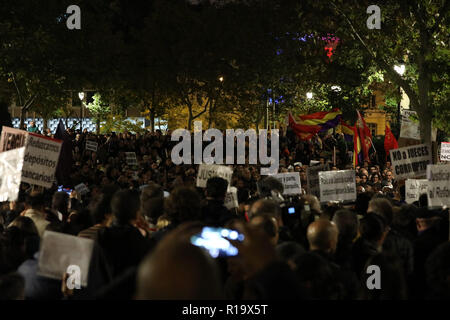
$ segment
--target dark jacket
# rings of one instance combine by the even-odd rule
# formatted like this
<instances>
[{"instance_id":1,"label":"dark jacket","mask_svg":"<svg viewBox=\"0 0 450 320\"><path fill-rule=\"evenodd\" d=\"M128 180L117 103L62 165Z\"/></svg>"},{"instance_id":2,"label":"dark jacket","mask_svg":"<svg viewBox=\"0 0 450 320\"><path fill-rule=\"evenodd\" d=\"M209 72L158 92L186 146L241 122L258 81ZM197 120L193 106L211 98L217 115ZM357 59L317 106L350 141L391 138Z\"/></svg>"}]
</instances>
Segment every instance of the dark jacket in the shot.
<instances>
[{"instance_id":1,"label":"dark jacket","mask_svg":"<svg viewBox=\"0 0 450 320\"><path fill-rule=\"evenodd\" d=\"M117 276L129 268L137 266L153 246L151 241L143 236L138 229L131 225L124 225L114 224L110 228L106 228L100 231L98 237L98 242L103 251L112 271L113 278Z\"/></svg>"},{"instance_id":2,"label":"dark jacket","mask_svg":"<svg viewBox=\"0 0 450 320\"><path fill-rule=\"evenodd\" d=\"M233 218L233 216L227 208L223 205L223 201L217 200L208 200L205 206L202 207L202 221L211 226L218 227L223 227L225 224L227 222Z\"/></svg>"}]
</instances>

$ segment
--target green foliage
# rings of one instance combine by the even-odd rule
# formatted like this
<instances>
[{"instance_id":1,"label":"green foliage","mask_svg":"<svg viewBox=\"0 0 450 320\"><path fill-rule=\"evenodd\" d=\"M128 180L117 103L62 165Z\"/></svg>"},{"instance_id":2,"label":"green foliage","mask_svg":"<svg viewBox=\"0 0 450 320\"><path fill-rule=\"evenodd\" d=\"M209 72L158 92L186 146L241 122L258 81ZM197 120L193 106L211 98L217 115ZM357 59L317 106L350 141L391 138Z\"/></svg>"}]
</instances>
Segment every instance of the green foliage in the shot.
<instances>
[{"instance_id":1,"label":"green foliage","mask_svg":"<svg viewBox=\"0 0 450 320\"><path fill-rule=\"evenodd\" d=\"M143 125L143 121L136 121L136 123L131 122L130 120L121 115L108 115L103 123L100 124L100 133L103 134L114 132L119 133L127 132L138 133L143 133L147 130L140 127Z\"/></svg>"},{"instance_id":2,"label":"green foliage","mask_svg":"<svg viewBox=\"0 0 450 320\"><path fill-rule=\"evenodd\" d=\"M93 97L93 102L86 105L86 107L89 111L93 118L96 122L100 122L102 121L110 114L111 110L109 106L101 100L101 96L99 93L95 93Z\"/></svg>"}]
</instances>

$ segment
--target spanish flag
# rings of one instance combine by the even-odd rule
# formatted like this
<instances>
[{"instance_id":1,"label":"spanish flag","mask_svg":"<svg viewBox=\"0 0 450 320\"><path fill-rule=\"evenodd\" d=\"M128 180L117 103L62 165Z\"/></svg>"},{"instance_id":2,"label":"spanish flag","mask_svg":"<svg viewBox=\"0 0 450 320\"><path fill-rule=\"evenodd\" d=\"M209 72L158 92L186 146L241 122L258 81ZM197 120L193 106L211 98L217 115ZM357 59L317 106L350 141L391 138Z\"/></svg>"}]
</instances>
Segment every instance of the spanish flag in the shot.
<instances>
[{"instance_id":1,"label":"spanish flag","mask_svg":"<svg viewBox=\"0 0 450 320\"><path fill-rule=\"evenodd\" d=\"M299 137L303 140L309 140L316 134L320 132L324 132L332 128L336 127L339 123L342 116L342 112L338 109L334 109L330 112L317 112L312 114L299 116L297 122L294 118L290 112L289 115L289 125Z\"/></svg>"},{"instance_id":2,"label":"spanish flag","mask_svg":"<svg viewBox=\"0 0 450 320\"><path fill-rule=\"evenodd\" d=\"M353 130L353 135L354 139L353 140L354 144L353 161L353 166L355 169L357 165L362 162L363 154L361 146L360 138L358 134L357 126L356 122L355 124L352 128Z\"/></svg>"}]
</instances>

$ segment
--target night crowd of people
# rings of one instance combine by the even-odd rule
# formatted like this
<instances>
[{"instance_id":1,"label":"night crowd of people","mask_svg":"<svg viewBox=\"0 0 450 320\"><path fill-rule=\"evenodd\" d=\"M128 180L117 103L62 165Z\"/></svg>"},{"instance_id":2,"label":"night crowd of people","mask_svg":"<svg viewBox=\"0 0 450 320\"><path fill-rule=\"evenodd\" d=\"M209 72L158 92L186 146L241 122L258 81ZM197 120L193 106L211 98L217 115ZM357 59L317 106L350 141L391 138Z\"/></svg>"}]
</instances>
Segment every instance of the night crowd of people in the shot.
<instances>
[{"instance_id":1,"label":"night crowd of people","mask_svg":"<svg viewBox=\"0 0 450 320\"><path fill-rule=\"evenodd\" d=\"M428 209L426 194L413 204L405 203L405 181L396 178L389 161L379 161L375 156L353 168L350 148L342 134L332 134L302 142L289 128L280 138L279 172L300 172L302 195L283 197L283 185L275 178L260 175L260 165L233 165L233 175L230 185L237 188L238 208L228 209L224 206L229 181L216 177L208 179L206 188L196 188L198 165L175 165L171 159L171 150L177 142L171 141L170 131L164 134L159 130L142 134L125 133L98 135L92 133L67 130L71 142L72 160L70 173L50 189L37 188L22 182L18 200L2 203L0 209L0 299L231 299L371 300L450 299L450 253L448 209ZM40 241L47 230L94 240L87 286L71 290L65 283L67 275L58 280L38 275ZM308 191L307 170L310 165L326 167L330 170L356 170L357 200L345 203L323 203ZM207 251L190 243L191 236L199 233L203 226L221 227L237 230L244 235L244 241L231 241L239 252L237 256L212 258ZM377 265L381 271L380 288L371 288L368 284L372 279L367 267ZM86 150L86 140L98 142L97 152ZM137 164L129 164L124 152L136 153ZM87 193L78 193L73 187L82 183L89 189ZM71 190L58 190L58 185Z\"/></svg>"}]
</instances>

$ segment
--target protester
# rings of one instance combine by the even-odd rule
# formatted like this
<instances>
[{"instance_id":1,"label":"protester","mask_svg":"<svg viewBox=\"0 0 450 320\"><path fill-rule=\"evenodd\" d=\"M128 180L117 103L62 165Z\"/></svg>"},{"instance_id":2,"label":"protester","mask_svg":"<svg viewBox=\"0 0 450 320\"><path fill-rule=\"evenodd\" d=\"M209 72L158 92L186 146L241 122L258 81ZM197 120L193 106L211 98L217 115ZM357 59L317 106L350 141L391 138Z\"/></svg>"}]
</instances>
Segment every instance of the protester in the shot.
<instances>
[{"instance_id":1,"label":"protester","mask_svg":"<svg viewBox=\"0 0 450 320\"><path fill-rule=\"evenodd\" d=\"M82 182L89 189L86 193L57 191L59 183L45 190L22 183L17 201L3 202L0 208L0 290L5 299L219 299L367 299L371 300L425 298L449 298L448 271L448 209L427 210L427 197L422 196L417 203L405 205L404 182L396 178L390 162L381 163L365 161L354 168L358 190L356 201L342 204L321 203L308 187L308 171L312 160L334 171L353 168L347 156L348 147L342 135L315 135L310 141L302 141L289 129L281 136L279 172L299 172L303 194L286 196L283 184L277 178L260 176L261 165L242 164L234 165L231 180L212 176L206 181L206 188L197 188L196 181L199 166L194 164L175 165L171 159L172 143L170 135L161 132L134 134L128 132L100 135L68 129L67 134L71 143L73 162L63 187L73 189ZM38 275L40 243L46 230L91 240L94 244L87 288L69 290L61 273L61 279L52 279ZM191 237L201 231L203 226L222 227L239 231L244 237L243 241L229 240L238 249L238 255L213 259L205 250L191 244ZM367 291L367 266L377 264L382 270L381 290ZM226 209L225 201L229 187L237 187L238 208ZM86 150L86 140L97 141L97 152ZM137 163L128 162L125 152L135 152ZM333 159L334 146L338 155Z\"/></svg>"}]
</instances>

